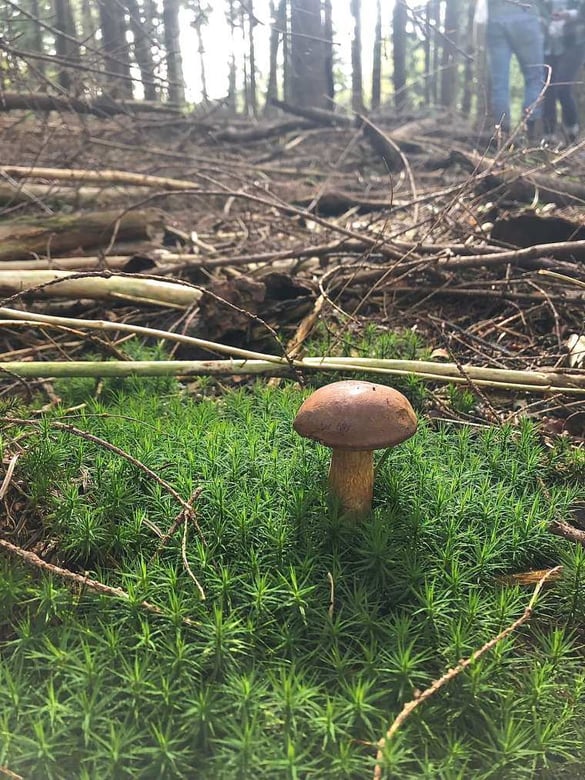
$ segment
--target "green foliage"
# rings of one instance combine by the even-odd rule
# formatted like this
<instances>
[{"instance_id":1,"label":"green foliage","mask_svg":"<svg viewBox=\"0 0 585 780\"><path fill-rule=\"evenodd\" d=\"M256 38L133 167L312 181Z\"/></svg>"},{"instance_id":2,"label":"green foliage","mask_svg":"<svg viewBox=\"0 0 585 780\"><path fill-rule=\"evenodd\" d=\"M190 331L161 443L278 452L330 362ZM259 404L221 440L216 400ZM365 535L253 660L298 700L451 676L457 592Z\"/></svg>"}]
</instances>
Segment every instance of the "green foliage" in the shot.
<instances>
[{"instance_id":1,"label":"green foliage","mask_svg":"<svg viewBox=\"0 0 585 780\"><path fill-rule=\"evenodd\" d=\"M316 329L314 336L306 345L306 355L318 355L356 357L379 359L389 359L422 360L427 358L428 354L417 334L411 330L395 332L376 324L369 323L358 330L354 328L340 328L334 331L329 330L322 326ZM315 373L308 376L309 383L313 387L344 379L361 379L374 382L390 384L406 395L415 407L421 404L425 396L424 383L414 375L402 377L379 374L365 371L336 372L335 378L326 373Z\"/></svg>"},{"instance_id":2,"label":"green foliage","mask_svg":"<svg viewBox=\"0 0 585 780\"><path fill-rule=\"evenodd\" d=\"M329 451L292 433L291 421L303 397L294 386L255 387L219 395L204 381L197 399L136 380L113 387L104 402L86 398L86 409L69 421L121 447L170 483L185 498L201 486L196 505L204 542L191 526L184 554L207 594L203 602L182 563L180 528L157 556L156 526L164 533L181 510L172 497L137 466L94 444L45 425L17 464L31 513L63 563L130 593L129 603L66 586L60 579L26 569L5 556L0 559L0 764L28 778L310 778L363 778L372 775L377 742L403 703L522 614L530 592L498 582L498 575L563 562L565 577L542 596L533 619L423 704L385 748L385 778L529 778L582 768L585 676L579 627L585 616L585 553L548 534L547 524L585 494L569 466L571 453L544 450L531 425L484 430L421 427L417 435L390 453L377 474L373 517L358 525L347 526L328 507L324 491ZM139 606L146 598L165 613L153 616Z\"/></svg>"}]
</instances>

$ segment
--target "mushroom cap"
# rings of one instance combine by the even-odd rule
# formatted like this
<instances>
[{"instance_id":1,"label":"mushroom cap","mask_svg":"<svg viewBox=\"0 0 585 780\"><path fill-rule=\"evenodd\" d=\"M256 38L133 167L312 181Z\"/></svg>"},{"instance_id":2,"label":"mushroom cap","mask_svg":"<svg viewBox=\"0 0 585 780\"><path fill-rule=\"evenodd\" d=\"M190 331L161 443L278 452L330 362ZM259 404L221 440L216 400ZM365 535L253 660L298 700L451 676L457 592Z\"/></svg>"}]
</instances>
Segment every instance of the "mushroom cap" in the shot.
<instances>
[{"instance_id":1,"label":"mushroom cap","mask_svg":"<svg viewBox=\"0 0 585 780\"><path fill-rule=\"evenodd\" d=\"M329 447L350 450L372 450L395 446L413 435L417 427L417 419L413 409L406 397L392 387L363 381L349 380L332 383L316 390L301 406L293 423L293 428L299 435L316 440Z\"/></svg>"}]
</instances>

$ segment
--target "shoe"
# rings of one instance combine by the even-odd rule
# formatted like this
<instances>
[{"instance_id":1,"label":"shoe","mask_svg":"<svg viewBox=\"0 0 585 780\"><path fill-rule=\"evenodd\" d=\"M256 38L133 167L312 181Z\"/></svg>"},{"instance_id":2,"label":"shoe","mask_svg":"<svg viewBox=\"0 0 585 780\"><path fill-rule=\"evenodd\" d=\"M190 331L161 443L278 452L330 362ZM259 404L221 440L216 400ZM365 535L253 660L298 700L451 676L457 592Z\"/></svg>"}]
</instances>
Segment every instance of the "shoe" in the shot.
<instances>
[{"instance_id":1,"label":"shoe","mask_svg":"<svg viewBox=\"0 0 585 780\"><path fill-rule=\"evenodd\" d=\"M559 139L553 134L547 134L541 139L540 146L541 148L546 149L557 150L559 147Z\"/></svg>"}]
</instances>

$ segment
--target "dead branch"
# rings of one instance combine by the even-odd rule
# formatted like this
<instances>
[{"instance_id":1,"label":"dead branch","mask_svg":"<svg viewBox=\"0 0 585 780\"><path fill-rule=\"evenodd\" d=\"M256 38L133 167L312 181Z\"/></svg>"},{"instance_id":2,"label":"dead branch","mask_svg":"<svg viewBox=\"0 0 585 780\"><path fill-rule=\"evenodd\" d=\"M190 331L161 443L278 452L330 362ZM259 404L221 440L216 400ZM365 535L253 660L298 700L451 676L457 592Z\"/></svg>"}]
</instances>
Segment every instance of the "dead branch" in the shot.
<instances>
[{"instance_id":1,"label":"dead branch","mask_svg":"<svg viewBox=\"0 0 585 780\"><path fill-rule=\"evenodd\" d=\"M550 176L525 170L515 166L508 165L502 170L493 161L474 152L470 152L459 149L453 149L450 158L451 164L458 164L468 171L476 174L476 184L484 192L496 192L523 203L532 203L535 197L542 201L554 203L560 205L581 204L585 203L585 185L556 176Z\"/></svg>"},{"instance_id":2,"label":"dead branch","mask_svg":"<svg viewBox=\"0 0 585 780\"><path fill-rule=\"evenodd\" d=\"M0 270L0 295L24 294L28 298L40 298L53 297L73 299L81 298L94 300L107 299L132 302L136 305L158 305L183 309L192 305L200 300L202 294L201 290L186 283L158 280L135 275L123 275L100 271L96 273L77 273L70 271L51 270L9 271Z\"/></svg>"},{"instance_id":3,"label":"dead branch","mask_svg":"<svg viewBox=\"0 0 585 780\"><path fill-rule=\"evenodd\" d=\"M103 117L121 114L153 113L158 114L181 114L182 110L179 106L157 102L137 101L118 101L105 97L89 101L71 97L60 97L39 93L27 93L7 92L3 91L0 96L0 111L23 110L48 112L53 111L74 112L80 114L90 114Z\"/></svg>"},{"instance_id":4,"label":"dead branch","mask_svg":"<svg viewBox=\"0 0 585 780\"><path fill-rule=\"evenodd\" d=\"M0 539L0 546L23 560L29 565L74 583L82 589L86 588L100 594L120 599L128 603L132 603L130 595L122 588L110 586L84 575L78 574L67 569L45 561L33 552L24 549L4 539ZM170 617L163 609L143 599L142 601L137 602L137 606L160 617ZM199 626L198 622L186 617L182 617L181 622L191 627Z\"/></svg>"},{"instance_id":5,"label":"dead branch","mask_svg":"<svg viewBox=\"0 0 585 780\"><path fill-rule=\"evenodd\" d=\"M0 226L0 261L31 258L40 255L57 256L81 248L87 248L106 245L113 240L146 240L151 238L155 230L162 230L163 225L161 213L153 209L141 211L129 211L122 213L117 211L89 212L71 215L63 214L50 217L20 219L2 222Z\"/></svg>"}]
</instances>

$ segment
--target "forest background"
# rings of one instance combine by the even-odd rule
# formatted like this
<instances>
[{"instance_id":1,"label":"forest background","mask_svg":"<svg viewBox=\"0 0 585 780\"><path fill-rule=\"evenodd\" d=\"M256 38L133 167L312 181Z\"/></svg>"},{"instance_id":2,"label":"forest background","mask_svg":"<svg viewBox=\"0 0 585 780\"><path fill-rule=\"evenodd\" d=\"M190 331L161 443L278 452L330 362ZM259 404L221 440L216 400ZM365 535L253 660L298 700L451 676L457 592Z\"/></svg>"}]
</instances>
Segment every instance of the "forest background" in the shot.
<instances>
[{"instance_id":1,"label":"forest background","mask_svg":"<svg viewBox=\"0 0 585 780\"><path fill-rule=\"evenodd\" d=\"M483 118L486 113L486 81L483 25L474 24L476 0L437 0L385 3L380 0L244 0L101 0L1 0L0 11L2 21L3 89L46 89L80 97L105 95L118 98L202 104L217 100L229 113L257 117L274 114L273 98L291 99L298 105L331 108L336 105L362 111L388 103L398 112L436 106ZM514 62L512 76L514 114L519 112L521 78Z\"/></svg>"}]
</instances>

